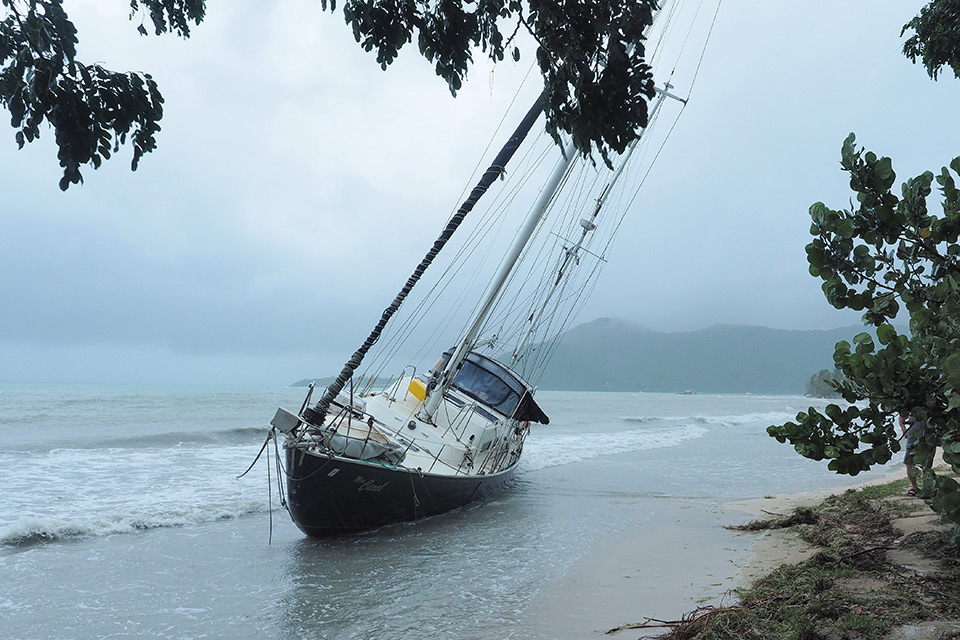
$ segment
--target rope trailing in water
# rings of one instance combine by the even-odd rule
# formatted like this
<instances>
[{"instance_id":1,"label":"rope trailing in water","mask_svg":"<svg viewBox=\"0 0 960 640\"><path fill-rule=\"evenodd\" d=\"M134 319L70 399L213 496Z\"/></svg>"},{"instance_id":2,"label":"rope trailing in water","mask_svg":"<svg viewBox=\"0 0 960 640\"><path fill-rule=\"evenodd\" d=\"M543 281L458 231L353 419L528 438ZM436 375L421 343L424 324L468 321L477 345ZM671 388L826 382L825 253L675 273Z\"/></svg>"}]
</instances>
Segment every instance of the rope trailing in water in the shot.
<instances>
[{"instance_id":1,"label":"rope trailing in water","mask_svg":"<svg viewBox=\"0 0 960 640\"><path fill-rule=\"evenodd\" d=\"M336 379L326 389L324 394L313 408L308 408L303 411L303 418L315 426L322 426L330 405L362 362L365 355L379 339L386 325L441 250L449 240L468 214L497 178L503 175L506 165L543 111L541 93L511 137L453 217L392 302L383 312L379 321L362 345L348 361Z\"/></svg>"},{"instance_id":2,"label":"rope trailing in water","mask_svg":"<svg viewBox=\"0 0 960 640\"><path fill-rule=\"evenodd\" d=\"M276 468L276 473L278 480L278 491L281 505L289 512L289 510L283 488L283 483L279 480L285 476L282 472L282 467L277 434L275 430L273 432L273 438Z\"/></svg>"},{"instance_id":3,"label":"rope trailing in water","mask_svg":"<svg viewBox=\"0 0 960 640\"><path fill-rule=\"evenodd\" d=\"M268 545L272 545L273 523L272 491L271 470L271 466L268 460L266 466L268 485L268 504L269 524ZM280 482L280 478L278 476L278 483ZM270 433L273 433L272 428Z\"/></svg>"},{"instance_id":4,"label":"rope trailing in water","mask_svg":"<svg viewBox=\"0 0 960 640\"><path fill-rule=\"evenodd\" d=\"M253 461L243 473L237 476L237 479L244 478L242 477L246 476L255 465L264 451L267 447L271 439L273 432L272 428L268 433L266 438L257 455Z\"/></svg>"}]
</instances>

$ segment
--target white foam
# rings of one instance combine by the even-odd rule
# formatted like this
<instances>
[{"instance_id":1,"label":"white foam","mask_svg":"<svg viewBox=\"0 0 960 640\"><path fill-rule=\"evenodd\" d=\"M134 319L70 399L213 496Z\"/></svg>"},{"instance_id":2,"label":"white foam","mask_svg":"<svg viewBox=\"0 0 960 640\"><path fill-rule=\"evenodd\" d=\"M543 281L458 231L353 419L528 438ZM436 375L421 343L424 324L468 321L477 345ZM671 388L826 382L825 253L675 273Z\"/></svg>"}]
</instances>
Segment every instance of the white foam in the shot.
<instances>
[{"instance_id":1,"label":"white foam","mask_svg":"<svg viewBox=\"0 0 960 640\"><path fill-rule=\"evenodd\" d=\"M151 446L96 448L62 448L31 452L1 451L0 461L0 546L67 538L111 535L155 528L189 526L266 511L270 505L264 464L273 457L265 455L247 477L237 480L256 454L257 446L234 444L173 446L170 441L143 439L136 444ZM791 420L796 416L788 406L775 411L709 416L648 417L628 407L626 417L607 419L606 424L591 423L593 429L608 427L606 431L576 433L539 429L527 440L521 470L534 471L614 454L671 447L702 437L712 429L745 425L762 427ZM571 417L585 421L594 414L572 412ZM277 478L273 476L273 492L277 490Z\"/></svg>"},{"instance_id":2,"label":"white foam","mask_svg":"<svg viewBox=\"0 0 960 640\"><path fill-rule=\"evenodd\" d=\"M775 411L771 412L751 413L744 414L719 416L704 416L699 419L706 424L715 424L727 426L733 426L749 424L756 424L764 426L779 424L796 419L796 412L789 413L782 411Z\"/></svg>"},{"instance_id":3,"label":"white foam","mask_svg":"<svg viewBox=\"0 0 960 640\"><path fill-rule=\"evenodd\" d=\"M707 433L707 429L696 425L688 424L683 426L613 432L562 434L554 435L543 438L530 437L525 445L521 468L526 471L533 471L595 458L600 456L676 446L685 441L702 437Z\"/></svg>"},{"instance_id":4,"label":"white foam","mask_svg":"<svg viewBox=\"0 0 960 640\"><path fill-rule=\"evenodd\" d=\"M82 513L63 517L49 514L21 516L12 522L0 525L0 544L16 545L81 537L114 535L166 527L180 527L233 518L263 510L264 504L256 503L222 505L218 508L208 509L202 504L193 509L160 509L151 513L141 509L125 512Z\"/></svg>"},{"instance_id":5,"label":"white foam","mask_svg":"<svg viewBox=\"0 0 960 640\"><path fill-rule=\"evenodd\" d=\"M641 424L668 423L692 423L712 425L735 426L749 424L755 424L763 426L775 424L782 424L787 421L794 420L797 412L787 407L787 411L758 412L741 414L697 416L688 415L682 416L662 416L625 417L621 419L626 423Z\"/></svg>"},{"instance_id":6,"label":"white foam","mask_svg":"<svg viewBox=\"0 0 960 640\"><path fill-rule=\"evenodd\" d=\"M116 534L163 527L179 527L238 517L267 509L269 502L264 466L266 458L261 459L255 472L242 479L236 477L251 461L256 452L250 448L237 446L163 449L56 450L29 456L0 455L0 483L6 490L0 497L0 544L13 545L46 540Z\"/></svg>"}]
</instances>

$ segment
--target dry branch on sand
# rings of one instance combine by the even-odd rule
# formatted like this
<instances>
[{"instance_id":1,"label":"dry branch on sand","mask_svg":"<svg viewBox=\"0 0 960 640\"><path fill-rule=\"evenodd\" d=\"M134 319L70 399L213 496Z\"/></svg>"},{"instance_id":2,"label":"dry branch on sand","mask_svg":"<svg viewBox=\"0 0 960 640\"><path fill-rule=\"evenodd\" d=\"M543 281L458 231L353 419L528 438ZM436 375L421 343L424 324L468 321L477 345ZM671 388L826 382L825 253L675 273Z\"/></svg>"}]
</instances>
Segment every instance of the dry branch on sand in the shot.
<instances>
[{"instance_id":1,"label":"dry branch on sand","mask_svg":"<svg viewBox=\"0 0 960 640\"><path fill-rule=\"evenodd\" d=\"M681 629L691 629L698 625L708 625L711 617L719 614L738 611L740 607L720 608L708 606L699 608L683 616L680 620L672 621L661 620L654 618L646 618L643 622L629 623L607 630L605 634L611 634L626 630L639 629L672 628L677 630L670 637L674 638L687 637L674 635Z\"/></svg>"}]
</instances>

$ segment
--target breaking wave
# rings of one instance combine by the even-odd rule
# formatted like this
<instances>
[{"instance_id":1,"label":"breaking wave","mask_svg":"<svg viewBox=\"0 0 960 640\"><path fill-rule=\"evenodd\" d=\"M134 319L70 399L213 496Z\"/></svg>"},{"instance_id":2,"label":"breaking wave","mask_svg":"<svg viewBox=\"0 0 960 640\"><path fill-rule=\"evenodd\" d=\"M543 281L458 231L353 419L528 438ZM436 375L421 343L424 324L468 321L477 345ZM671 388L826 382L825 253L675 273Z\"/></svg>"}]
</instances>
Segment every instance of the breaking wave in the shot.
<instances>
[{"instance_id":1,"label":"breaking wave","mask_svg":"<svg viewBox=\"0 0 960 640\"><path fill-rule=\"evenodd\" d=\"M781 424L787 421L794 420L797 412L775 411L771 412L763 412L742 414L711 416L679 416L657 417L650 416L632 417L626 417L621 420L628 424L671 423L691 423L707 425L734 426L749 424L757 424L764 425Z\"/></svg>"},{"instance_id":2,"label":"breaking wave","mask_svg":"<svg viewBox=\"0 0 960 640\"><path fill-rule=\"evenodd\" d=\"M255 458L257 446L236 445L219 447L176 447L159 451L147 448L58 449L44 453L0 452L0 485L6 489L0 500L0 545L6 546L140 531L165 527L179 527L239 517L268 509L269 499L263 459L259 462L259 472L237 478Z\"/></svg>"},{"instance_id":3,"label":"breaking wave","mask_svg":"<svg viewBox=\"0 0 960 640\"><path fill-rule=\"evenodd\" d=\"M702 437L707 433L707 429L701 426L687 424L681 426L656 429L593 433L561 434L542 439L530 437L524 446L524 457L520 463L523 470L531 471L578 462L607 455L677 446L685 441Z\"/></svg>"},{"instance_id":4,"label":"breaking wave","mask_svg":"<svg viewBox=\"0 0 960 640\"><path fill-rule=\"evenodd\" d=\"M211 446L253 444L259 443L268 434L268 426L260 427L238 427L212 431L174 432L147 434L134 434L104 437L81 440L64 439L54 443L46 441L43 446L25 444L6 448L11 451L47 452L66 449L90 450L103 449L165 449L184 446Z\"/></svg>"},{"instance_id":5,"label":"breaking wave","mask_svg":"<svg viewBox=\"0 0 960 640\"><path fill-rule=\"evenodd\" d=\"M132 533L161 528L175 528L202 524L222 520L228 520L267 511L265 498L263 501L244 501L212 509L200 508L158 512L145 509L134 509L129 512L82 514L64 517L52 515L41 515L23 516L8 524L0 525L0 545L11 547L25 547L43 543L93 537Z\"/></svg>"}]
</instances>

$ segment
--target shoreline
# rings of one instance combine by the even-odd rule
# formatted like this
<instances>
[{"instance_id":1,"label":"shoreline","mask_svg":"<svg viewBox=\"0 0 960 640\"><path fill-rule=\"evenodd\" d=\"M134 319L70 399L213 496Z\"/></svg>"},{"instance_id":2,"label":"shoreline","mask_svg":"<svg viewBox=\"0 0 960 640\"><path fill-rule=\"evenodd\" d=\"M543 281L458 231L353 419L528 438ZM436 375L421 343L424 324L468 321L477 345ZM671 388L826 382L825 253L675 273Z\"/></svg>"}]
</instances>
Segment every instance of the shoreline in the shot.
<instances>
[{"instance_id":1,"label":"shoreline","mask_svg":"<svg viewBox=\"0 0 960 640\"><path fill-rule=\"evenodd\" d=\"M816 549L785 530L767 530L748 534L755 536L750 555L744 563L737 587L745 587L783 564L795 564L806 560L815 553ZM774 515L789 515L795 508L817 505L829 496L848 490L889 483L905 477L905 471L901 463L900 469L841 489L831 489L751 499L727 503L727 507L743 512L759 519Z\"/></svg>"},{"instance_id":2,"label":"shoreline","mask_svg":"<svg viewBox=\"0 0 960 640\"><path fill-rule=\"evenodd\" d=\"M619 625L641 621L646 617L667 620L679 619L682 615L705 604L729 600L729 592L736 587L743 559L749 555L752 540L739 532L723 528L733 521L735 511L722 505L685 500L668 509L662 518L632 529L610 533L594 541L588 552L574 562L560 578L544 586L524 614L530 628L539 630L535 637L545 640L578 640L603 637L608 630ZM640 628L630 631L644 633Z\"/></svg>"},{"instance_id":3,"label":"shoreline","mask_svg":"<svg viewBox=\"0 0 960 640\"><path fill-rule=\"evenodd\" d=\"M800 562L812 555L814 549L785 530L750 532L729 530L725 527L774 514L789 514L795 507L816 505L829 496L851 489L886 483L905 477L902 464L895 470L888 470L860 483L820 490L709 504L697 501L678 502L660 522L649 522L637 528L608 535L594 542L588 552L571 565L561 578L545 586L525 613L544 640L569 640L608 637L607 632L621 625L653 620L675 621L701 606L729 606L737 600L732 591L746 586L782 565ZM668 631L661 627L629 629L634 637L656 636Z\"/></svg>"}]
</instances>

